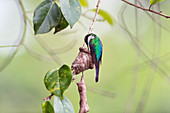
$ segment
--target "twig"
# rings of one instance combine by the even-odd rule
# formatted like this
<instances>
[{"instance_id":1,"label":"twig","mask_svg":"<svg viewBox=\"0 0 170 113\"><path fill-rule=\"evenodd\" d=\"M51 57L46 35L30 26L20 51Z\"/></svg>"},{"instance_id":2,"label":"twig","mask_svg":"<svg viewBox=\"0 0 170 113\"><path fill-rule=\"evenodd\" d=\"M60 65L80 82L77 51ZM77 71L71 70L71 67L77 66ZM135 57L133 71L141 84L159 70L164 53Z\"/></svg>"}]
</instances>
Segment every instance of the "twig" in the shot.
<instances>
[{"instance_id":1,"label":"twig","mask_svg":"<svg viewBox=\"0 0 170 113\"><path fill-rule=\"evenodd\" d=\"M82 16L90 20L93 20L93 18L88 16L84 14L82 14ZM97 19L95 20L101 22L105 21L105 19L104 18L100 19L95 18Z\"/></svg>"},{"instance_id":2,"label":"twig","mask_svg":"<svg viewBox=\"0 0 170 113\"><path fill-rule=\"evenodd\" d=\"M89 112L89 107L87 103L86 92L86 85L85 84L83 72L82 73L81 81L77 83L78 89L80 96L80 108L79 113L85 113Z\"/></svg>"},{"instance_id":3,"label":"twig","mask_svg":"<svg viewBox=\"0 0 170 113\"><path fill-rule=\"evenodd\" d=\"M80 51L74 62L72 64L71 68L73 75L73 81L75 77L75 75L76 75L82 72L82 75L81 80L78 84L77 82L78 89L80 96L80 108L79 113L87 113L89 110L88 103L87 105L86 91L86 87L83 76L83 71L90 69L93 69L94 68L94 64L93 64L91 55L87 48L80 47L79 50Z\"/></svg>"},{"instance_id":4,"label":"twig","mask_svg":"<svg viewBox=\"0 0 170 113\"><path fill-rule=\"evenodd\" d=\"M104 96L108 98L110 98L114 99L116 96L116 94L109 91L101 90L103 89L98 89L89 85L86 85L88 91L89 91L96 94Z\"/></svg>"},{"instance_id":5,"label":"twig","mask_svg":"<svg viewBox=\"0 0 170 113\"><path fill-rule=\"evenodd\" d=\"M98 3L97 3L95 17L94 15L93 21L90 28L89 29L88 35L92 30L97 17L98 11L99 13L99 8L100 0L98 0Z\"/></svg>"},{"instance_id":6,"label":"twig","mask_svg":"<svg viewBox=\"0 0 170 113\"><path fill-rule=\"evenodd\" d=\"M143 113L144 110L148 101L150 90L151 92L151 88L153 84L153 81L155 77L157 69L157 66L156 66L150 71L150 75L149 73L147 80L145 84L146 84L144 88L143 93L140 100L138 104L138 106L136 110L136 113ZM161 26L157 25L156 27L156 23L152 24L154 25L153 28L153 39L155 39L154 46L153 58L151 59L156 59L159 54L161 45ZM154 14L154 19L157 20L161 21L160 20L160 17L155 15ZM160 8L158 4L158 9Z\"/></svg>"},{"instance_id":7,"label":"twig","mask_svg":"<svg viewBox=\"0 0 170 113\"><path fill-rule=\"evenodd\" d=\"M55 62L59 65L63 64L63 62L55 53L43 39L38 36L37 37L39 38L35 38L36 40L39 44L50 56ZM36 36L35 35L35 37L36 37Z\"/></svg>"},{"instance_id":8,"label":"twig","mask_svg":"<svg viewBox=\"0 0 170 113\"><path fill-rule=\"evenodd\" d=\"M52 94L48 97L44 98L45 102L46 101L52 100L51 99L54 94Z\"/></svg>"},{"instance_id":9,"label":"twig","mask_svg":"<svg viewBox=\"0 0 170 113\"><path fill-rule=\"evenodd\" d=\"M168 31L170 31L170 29L169 28L158 21L154 19L154 17L150 14L148 13L150 12L146 12L146 13L152 20L156 22L159 26ZM139 5L142 7L144 7L140 1L138 0Z\"/></svg>"},{"instance_id":10,"label":"twig","mask_svg":"<svg viewBox=\"0 0 170 113\"><path fill-rule=\"evenodd\" d=\"M26 25L26 19L25 10L21 1L22 0L17 0L16 3L18 7L21 17L22 22L21 20L22 29L23 29L20 33L19 37L17 41L18 45L17 43L17 47L14 47L14 48L9 56L10 57L8 57L4 60L0 66L0 72L5 68L7 67L9 63L10 63L17 53L20 47L23 43L25 38L27 26L26 28L27 23Z\"/></svg>"},{"instance_id":11,"label":"twig","mask_svg":"<svg viewBox=\"0 0 170 113\"><path fill-rule=\"evenodd\" d=\"M125 109L125 113L129 113L132 112L133 104L134 104L135 96L137 88L138 79L139 75L139 73L141 70L141 69L140 65L138 65L134 68L132 69L135 70L133 74L132 73L131 84L132 82L131 86L130 91L129 89L127 104ZM135 35L136 39L136 45L135 43L134 49L136 49L137 58L136 58L134 62L137 64L141 63L140 62L141 56L141 52L138 50L141 48L139 36L140 29L139 28L139 14L137 8L135 8L135 17L136 33L136 37ZM135 5L137 5L138 0L135 0Z\"/></svg>"},{"instance_id":12,"label":"twig","mask_svg":"<svg viewBox=\"0 0 170 113\"><path fill-rule=\"evenodd\" d=\"M59 65L63 64L63 61L55 54L54 50L53 50L48 46L46 42L42 41L44 40L40 38L39 35L34 36L36 35L32 35L36 38L33 38L36 40L46 53L50 54L49 55L53 60L54 61ZM33 34L32 25L31 23L32 23L30 19L27 17L29 28L30 26L30 30Z\"/></svg>"},{"instance_id":13,"label":"twig","mask_svg":"<svg viewBox=\"0 0 170 113\"><path fill-rule=\"evenodd\" d=\"M65 53L69 51L76 45L77 41L76 40L72 40L71 42L63 47L55 49L52 49L50 52L52 55L61 54Z\"/></svg>"},{"instance_id":14,"label":"twig","mask_svg":"<svg viewBox=\"0 0 170 113\"><path fill-rule=\"evenodd\" d=\"M89 29L88 35L89 33L90 35L90 33L92 30L97 17L98 11L99 13L99 8L100 0L98 0L96 7L96 12L91 25ZM83 47L85 47L85 43L84 42Z\"/></svg>"},{"instance_id":15,"label":"twig","mask_svg":"<svg viewBox=\"0 0 170 113\"><path fill-rule=\"evenodd\" d=\"M141 48L139 48L139 52L140 51L142 56L144 56L142 57L147 59L149 63L148 63L151 68L154 68L156 66L158 70L159 74L161 74L162 77L169 83L170 83L170 79L169 76L166 71L163 71L165 70L161 68L163 67L158 66L158 63L153 61L149 56L145 54L144 50ZM136 39L134 35L132 35L132 34L127 27L126 23L125 22L123 17L121 18L122 20L123 25L119 24L119 25L127 34L130 38L132 40L133 44L136 44L136 40L134 39ZM142 42L141 44L144 46ZM121 16L123 16L122 14Z\"/></svg>"},{"instance_id":16,"label":"twig","mask_svg":"<svg viewBox=\"0 0 170 113\"><path fill-rule=\"evenodd\" d=\"M155 11L150 9L147 9L143 7L136 5L125 0L121 0L124 2L130 5L143 10L146 11L156 14L162 16L166 18L170 18L170 16L163 14L160 12Z\"/></svg>"},{"instance_id":17,"label":"twig","mask_svg":"<svg viewBox=\"0 0 170 113\"><path fill-rule=\"evenodd\" d=\"M23 45L27 51L30 55L38 60L43 61L44 61L48 62L53 63L53 59L50 57L43 55L40 54L34 51L25 44Z\"/></svg>"},{"instance_id":18,"label":"twig","mask_svg":"<svg viewBox=\"0 0 170 113\"><path fill-rule=\"evenodd\" d=\"M0 46L0 48L4 48L13 47L18 47L20 45L3 45L5 46Z\"/></svg>"}]
</instances>

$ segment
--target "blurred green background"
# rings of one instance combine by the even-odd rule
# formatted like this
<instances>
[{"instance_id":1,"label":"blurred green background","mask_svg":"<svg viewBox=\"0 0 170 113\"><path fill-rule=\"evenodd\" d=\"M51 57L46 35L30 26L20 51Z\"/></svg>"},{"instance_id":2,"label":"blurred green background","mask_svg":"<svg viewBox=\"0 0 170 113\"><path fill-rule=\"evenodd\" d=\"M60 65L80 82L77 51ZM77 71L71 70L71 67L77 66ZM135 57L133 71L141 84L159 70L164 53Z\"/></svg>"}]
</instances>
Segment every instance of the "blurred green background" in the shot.
<instances>
[{"instance_id":1,"label":"blurred green background","mask_svg":"<svg viewBox=\"0 0 170 113\"><path fill-rule=\"evenodd\" d=\"M163 17L156 16L149 13L152 17L152 19L144 12L139 9L136 13L134 7L124 5L120 0L102 0L100 8L105 10L113 16L115 20L113 28L106 22L96 22L93 31L95 33L101 38L104 47L103 60L100 70L99 82L95 83L94 78L95 74L94 70L89 70L85 72L85 81L88 86L87 93L88 102L90 109L90 113L136 113L140 112L149 113L166 113L170 112L170 80L169 76L170 62L170 30L168 29L170 25L170 20ZM7 64L9 65L0 72L0 113L41 113L41 104L44 98L50 95L44 86L43 79L47 71L53 68L58 68L63 64L71 65L78 53L78 48L83 45L84 37L87 33L92 21L81 17L80 19L81 23L76 23L72 30L70 27L54 35L52 32L34 37L31 26L27 26L26 36L23 44L20 45L18 51L9 64L11 53L18 47L3 47L1 46L18 44L18 38L21 31L23 30L19 11L15 0L0 0L0 68ZM80 79L80 75L76 77L76 81L71 84L69 88L65 93L72 103L76 113L79 111L79 96L76 84ZM22 0L25 9L30 20L32 20L32 13L35 8L42 0ZM164 14L170 15L169 0L163 0L165 1L152 8L158 11L159 5ZM83 13L89 9L95 8L97 1L89 1L89 8L83 8ZM123 30L120 25L124 26L122 19L124 19L127 25L127 29ZM129 30L135 40L138 39L135 43L126 32ZM145 7L149 7L149 2L140 0ZM47 50L57 54L52 57L44 50ZM124 14L120 11L124 7L126 7ZM56 61L62 62L59 65ZM89 16L93 17L93 13ZM135 13L136 14L138 15L136 19Z\"/></svg>"}]
</instances>

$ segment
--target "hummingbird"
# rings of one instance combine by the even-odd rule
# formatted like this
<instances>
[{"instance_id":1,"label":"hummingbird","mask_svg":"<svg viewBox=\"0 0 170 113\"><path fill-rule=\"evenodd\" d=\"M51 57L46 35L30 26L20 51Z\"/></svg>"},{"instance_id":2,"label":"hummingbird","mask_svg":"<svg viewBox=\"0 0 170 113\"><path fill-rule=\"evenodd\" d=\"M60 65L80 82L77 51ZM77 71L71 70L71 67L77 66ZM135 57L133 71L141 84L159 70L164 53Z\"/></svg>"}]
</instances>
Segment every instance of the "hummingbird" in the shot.
<instances>
[{"instance_id":1,"label":"hummingbird","mask_svg":"<svg viewBox=\"0 0 170 113\"><path fill-rule=\"evenodd\" d=\"M99 74L99 67L102 60L102 58L103 46L101 41L99 37L96 35L92 33L88 34L87 34L84 39L85 42L87 46L89 51L91 52L92 60L95 65L96 76L95 77L95 81L98 82L99 76L98 78Z\"/></svg>"}]
</instances>

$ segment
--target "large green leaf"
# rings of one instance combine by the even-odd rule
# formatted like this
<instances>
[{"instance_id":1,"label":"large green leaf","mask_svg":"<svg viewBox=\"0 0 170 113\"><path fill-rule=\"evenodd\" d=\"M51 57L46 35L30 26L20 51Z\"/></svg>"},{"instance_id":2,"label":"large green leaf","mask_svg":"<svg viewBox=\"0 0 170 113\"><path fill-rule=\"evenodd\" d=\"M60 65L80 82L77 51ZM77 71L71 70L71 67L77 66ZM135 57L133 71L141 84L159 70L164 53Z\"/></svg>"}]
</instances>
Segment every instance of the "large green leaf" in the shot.
<instances>
[{"instance_id":1,"label":"large green leaf","mask_svg":"<svg viewBox=\"0 0 170 113\"><path fill-rule=\"evenodd\" d=\"M60 0L61 10L65 18L70 25L72 28L73 26L79 19L81 15L81 6L79 0Z\"/></svg>"},{"instance_id":2,"label":"large green leaf","mask_svg":"<svg viewBox=\"0 0 170 113\"><path fill-rule=\"evenodd\" d=\"M82 7L88 7L88 1L86 0L79 0L80 3Z\"/></svg>"},{"instance_id":3,"label":"large green leaf","mask_svg":"<svg viewBox=\"0 0 170 113\"><path fill-rule=\"evenodd\" d=\"M65 65L63 65L59 70L59 74L60 80L59 78L60 81L61 93L63 96L63 92L68 88L72 81L72 76L73 78L72 72L69 66Z\"/></svg>"},{"instance_id":4,"label":"large green leaf","mask_svg":"<svg viewBox=\"0 0 170 113\"><path fill-rule=\"evenodd\" d=\"M107 12L103 10L100 9L98 14L103 17L103 19L109 23L109 24L113 26L114 22L113 24L114 20L114 18ZM92 9L92 11L96 12L96 9Z\"/></svg>"},{"instance_id":5,"label":"large green leaf","mask_svg":"<svg viewBox=\"0 0 170 113\"><path fill-rule=\"evenodd\" d=\"M69 66L65 65L63 65L59 70L55 69L52 69L48 72L47 73L45 76L44 81L44 83L47 89L53 94L60 97L62 99L63 99L63 95L64 91L68 88L72 80L73 74L72 76L72 72Z\"/></svg>"},{"instance_id":6,"label":"large green leaf","mask_svg":"<svg viewBox=\"0 0 170 113\"><path fill-rule=\"evenodd\" d=\"M42 112L45 113L54 113L54 111L53 107L49 101L44 101L42 104Z\"/></svg>"},{"instance_id":7,"label":"large green leaf","mask_svg":"<svg viewBox=\"0 0 170 113\"><path fill-rule=\"evenodd\" d=\"M74 113L74 109L71 103L68 98L64 96L64 100L59 98L60 97L55 96L54 99L54 109L55 113Z\"/></svg>"},{"instance_id":8,"label":"large green leaf","mask_svg":"<svg viewBox=\"0 0 170 113\"><path fill-rule=\"evenodd\" d=\"M43 1L35 10L34 13L33 22L34 26L34 30L35 34L40 34L49 32L49 31L57 25L60 20L60 16L61 16L59 7L58 6L55 2L51 2L50 0L45 0L47 1Z\"/></svg>"},{"instance_id":9,"label":"large green leaf","mask_svg":"<svg viewBox=\"0 0 170 113\"><path fill-rule=\"evenodd\" d=\"M64 17L61 11L61 16L60 21L55 28L55 30L54 34L66 28L69 24Z\"/></svg>"},{"instance_id":10,"label":"large green leaf","mask_svg":"<svg viewBox=\"0 0 170 113\"><path fill-rule=\"evenodd\" d=\"M150 4L153 5L158 3L164 0L150 0Z\"/></svg>"}]
</instances>

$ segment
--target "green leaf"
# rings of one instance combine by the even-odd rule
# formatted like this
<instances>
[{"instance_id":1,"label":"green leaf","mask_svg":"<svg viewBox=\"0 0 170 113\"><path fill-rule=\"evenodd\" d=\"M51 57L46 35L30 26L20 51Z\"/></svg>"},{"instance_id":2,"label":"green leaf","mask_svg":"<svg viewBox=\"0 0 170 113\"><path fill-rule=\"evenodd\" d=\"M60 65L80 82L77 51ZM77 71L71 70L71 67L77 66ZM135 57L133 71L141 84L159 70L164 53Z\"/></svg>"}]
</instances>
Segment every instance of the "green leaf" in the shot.
<instances>
[{"instance_id":1,"label":"green leaf","mask_svg":"<svg viewBox=\"0 0 170 113\"><path fill-rule=\"evenodd\" d=\"M81 15L81 6L79 0L60 0L61 10L65 18L70 25L71 27L72 28L74 24L78 21Z\"/></svg>"},{"instance_id":2,"label":"green leaf","mask_svg":"<svg viewBox=\"0 0 170 113\"><path fill-rule=\"evenodd\" d=\"M80 3L82 7L88 7L88 1L86 0L79 0Z\"/></svg>"},{"instance_id":3,"label":"green leaf","mask_svg":"<svg viewBox=\"0 0 170 113\"><path fill-rule=\"evenodd\" d=\"M50 0L45 0L47 1L43 1L35 10L34 13L33 22L34 26L34 30L35 34L41 34L49 32L49 31L57 25L60 20L60 16L61 16L59 7L58 6L55 2L51 2Z\"/></svg>"},{"instance_id":4,"label":"green leaf","mask_svg":"<svg viewBox=\"0 0 170 113\"><path fill-rule=\"evenodd\" d=\"M72 72L69 66L65 65L64 65L59 69L60 83L61 93L63 96L64 91L68 88L72 81L72 76L73 78Z\"/></svg>"},{"instance_id":5,"label":"green leaf","mask_svg":"<svg viewBox=\"0 0 170 113\"><path fill-rule=\"evenodd\" d=\"M69 66L65 65L63 65L59 70L55 69L51 69L50 72L49 70L45 76L44 81L44 83L47 89L53 94L60 97L62 99L63 99L63 95L64 91L68 88L72 80L73 74L72 76L72 72Z\"/></svg>"},{"instance_id":6,"label":"green leaf","mask_svg":"<svg viewBox=\"0 0 170 113\"><path fill-rule=\"evenodd\" d=\"M74 109L71 103L68 98L64 96L64 100L59 98L60 97L55 96L54 99L54 109L55 113L74 113Z\"/></svg>"},{"instance_id":7,"label":"green leaf","mask_svg":"<svg viewBox=\"0 0 170 113\"><path fill-rule=\"evenodd\" d=\"M61 12L61 16L60 21L55 28L55 30L54 34L66 28L69 24L64 17L62 13Z\"/></svg>"},{"instance_id":8,"label":"green leaf","mask_svg":"<svg viewBox=\"0 0 170 113\"><path fill-rule=\"evenodd\" d=\"M114 25L113 21L114 23L114 18L107 12L103 10L100 9L98 14L103 17L103 19L109 23L109 24L113 26ZM92 11L96 12L96 9L92 9Z\"/></svg>"},{"instance_id":9,"label":"green leaf","mask_svg":"<svg viewBox=\"0 0 170 113\"><path fill-rule=\"evenodd\" d=\"M54 113L54 111L53 107L49 101L44 101L42 104L42 112L45 113Z\"/></svg>"},{"instance_id":10,"label":"green leaf","mask_svg":"<svg viewBox=\"0 0 170 113\"><path fill-rule=\"evenodd\" d=\"M150 0L150 4L153 5L158 3L164 0Z\"/></svg>"}]
</instances>

